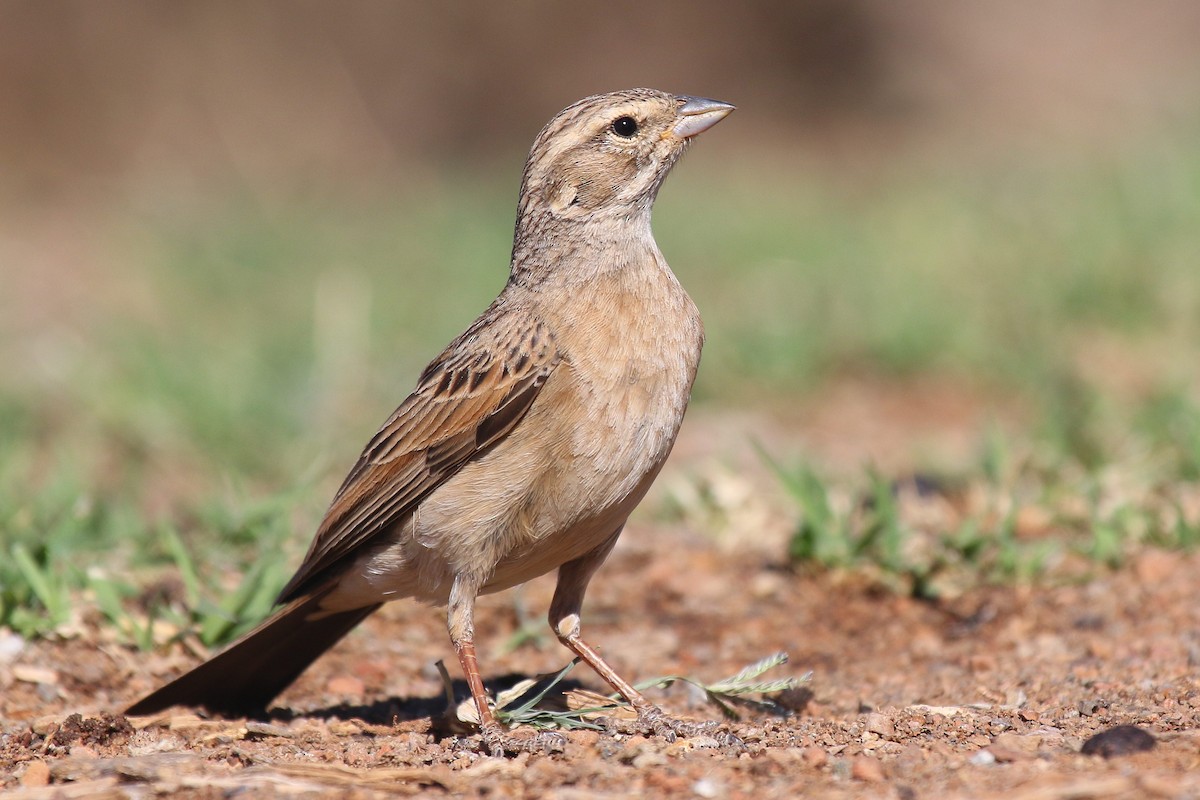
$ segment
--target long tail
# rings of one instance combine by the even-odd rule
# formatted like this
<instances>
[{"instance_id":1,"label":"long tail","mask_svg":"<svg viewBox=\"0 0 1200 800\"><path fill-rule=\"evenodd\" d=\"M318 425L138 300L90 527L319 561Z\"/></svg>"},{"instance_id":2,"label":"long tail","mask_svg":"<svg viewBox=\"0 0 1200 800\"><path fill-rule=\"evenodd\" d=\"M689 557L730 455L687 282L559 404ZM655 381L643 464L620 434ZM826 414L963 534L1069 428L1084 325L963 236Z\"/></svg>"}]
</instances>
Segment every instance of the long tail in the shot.
<instances>
[{"instance_id":1,"label":"long tail","mask_svg":"<svg viewBox=\"0 0 1200 800\"><path fill-rule=\"evenodd\" d=\"M265 710L267 704L288 686L317 658L381 605L377 604L347 611L328 613L319 612L319 604L325 593L320 591L290 603L221 653L130 706L125 713L132 715L152 714L176 705L203 707L214 713L231 716L247 715Z\"/></svg>"}]
</instances>

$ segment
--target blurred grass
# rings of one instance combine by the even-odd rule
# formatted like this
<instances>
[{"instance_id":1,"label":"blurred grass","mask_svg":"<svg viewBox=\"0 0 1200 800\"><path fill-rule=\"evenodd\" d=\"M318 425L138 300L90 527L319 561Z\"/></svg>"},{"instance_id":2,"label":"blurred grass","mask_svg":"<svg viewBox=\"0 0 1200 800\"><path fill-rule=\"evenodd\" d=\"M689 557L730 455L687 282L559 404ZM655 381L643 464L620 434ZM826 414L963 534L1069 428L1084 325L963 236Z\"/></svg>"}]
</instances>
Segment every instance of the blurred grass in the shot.
<instances>
[{"instance_id":1,"label":"blurred grass","mask_svg":"<svg viewBox=\"0 0 1200 800\"><path fill-rule=\"evenodd\" d=\"M250 553L270 544L298 557L337 477L410 386L420 368L488 303L505 281L516 177L484 181L464 175L410 202L306 202L282 209L243 197L201 214L146 210L111 233L119 259L110 281L127 289L101 297L85 336L50 330L0 347L0 540L9 562L0 571L0 622L37 632L28 615L62 625L53 580L68 592L88 587L88 567L129 564L179 569L184 556L164 544L164 531L178 529L199 570L227 570L186 589L188 598L232 588ZM1031 398L1037 425L1029 433L1061 471L1078 468L1090 475L1143 451L1153 453L1164 480L1195 480L1200 473L1200 422L1195 391L1200 345L1200 149L1183 139L1101 158L929 168L916 164L844 182L822 173L725 171L719 185L688 163L665 187L654 218L659 244L704 313L709 339L696 392L698 402L789 404L846 371L909 377L930 373ZM1112 394L1121 377L1092 362L1092 347L1117 341L1128 358L1113 369L1149 373L1149 390L1132 401ZM251 525L217 517L258 501L269 510ZM213 643L246 623L237 610ZM36 571L55 576L38 597ZM208 632L221 626L189 618ZM181 608L178 595L162 606Z\"/></svg>"},{"instance_id":2,"label":"blurred grass","mask_svg":"<svg viewBox=\"0 0 1200 800\"><path fill-rule=\"evenodd\" d=\"M822 475L818 467L805 463L783 465L764 450L762 455L796 505L798 520L788 542L788 561L799 570L858 570L874 577L883 585L927 600L953 596L982 583L1026 583L1049 577L1055 580L1086 580L1104 569L1120 567L1149 548L1177 551L1200 547L1200 492L1192 481L1181 481L1178 473L1147 462L1161 453L1151 449L1092 472L1058 452L1049 464L1037 447L1010 454L1004 442L994 439L981 450L980 463L965 465L954 475L916 474L888 477L869 467L861 479L834 481ZM1200 423L1200 414L1190 411L1189 425ZM989 468L998 461L1006 465L999 470ZM1194 453L1194 447L1185 443L1181 449Z\"/></svg>"},{"instance_id":3,"label":"blurred grass","mask_svg":"<svg viewBox=\"0 0 1200 800\"><path fill-rule=\"evenodd\" d=\"M667 202L658 218L661 243L684 272L714 331L702 384L706 396L720 395L719 385L732 376L787 389L801 388L846 367L905 374L938 370L1029 388L1072 363L1078 341L1099 330L1133 340L1175 334L1194 350L1200 341L1200 280L1197 273L1200 231L1193 223L1200 208L1200 151L1173 151L1168 154L1142 153L1114 163L994 166L960 174L898 174L881 176L859 190L832 191L817 181L749 183L685 216Z\"/></svg>"}]
</instances>

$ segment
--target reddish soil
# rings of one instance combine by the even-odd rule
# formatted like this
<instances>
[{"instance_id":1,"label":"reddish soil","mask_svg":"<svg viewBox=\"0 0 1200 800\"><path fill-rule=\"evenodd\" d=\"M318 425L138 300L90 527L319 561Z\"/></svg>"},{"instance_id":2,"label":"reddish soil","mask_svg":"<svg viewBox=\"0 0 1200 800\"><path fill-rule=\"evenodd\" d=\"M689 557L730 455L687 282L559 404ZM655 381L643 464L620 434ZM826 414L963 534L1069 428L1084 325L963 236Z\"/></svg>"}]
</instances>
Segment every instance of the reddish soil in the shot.
<instances>
[{"instance_id":1,"label":"reddish soil","mask_svg":"<svg viewBox=\"0 0 1200 800\"><path fill-rule=\"evenodd\" d=\"M800 575L782 568L771 547L721 543L675 526L657 528L644 522L632 527L593 585L584 629L626 675L636 679L674 673L714 681L773 651L787 650L792 662L780 670L797 676L812 670L811 683L781 699L779 713L752 712L722 726L745 744L728 746L708 735L672 743L628 734L569 732L564 753L495 759L477 754L475 738L436 734L432 721L444 707L433 660L451 656L439 611L403 603L384 608L280 697L280 708L267 720L208 720L179 709L159 719L124 719L118 712L128 702L198 660L193 652L144 655L85 633L69 640L30 642L0 665L0 786L14 797L151 796L218 797L251 790L254 796L350 796L605 797L609 796L966 798L1195 797L1200 791L1200 606L1194 599L1200 556L1147 551L1129 567L1080 585L976 588L944 604L921 602L881 590L861 575ZM565 652L552 640L500 653L519 624L511 596L486 598L480 622L484 673L490 678L555 670L566 662ZM718 711L678 685L654 694L673 715L718 720ZM540 616L553 586L545 577L525 588L520 604ZM1153 736L1152 749L1128 753L1150 740L1119 732L1085 747L1091 737L1122 724ZM570 676L592 690L604 687L581 667Z\"/></svg>"}]
</instances>

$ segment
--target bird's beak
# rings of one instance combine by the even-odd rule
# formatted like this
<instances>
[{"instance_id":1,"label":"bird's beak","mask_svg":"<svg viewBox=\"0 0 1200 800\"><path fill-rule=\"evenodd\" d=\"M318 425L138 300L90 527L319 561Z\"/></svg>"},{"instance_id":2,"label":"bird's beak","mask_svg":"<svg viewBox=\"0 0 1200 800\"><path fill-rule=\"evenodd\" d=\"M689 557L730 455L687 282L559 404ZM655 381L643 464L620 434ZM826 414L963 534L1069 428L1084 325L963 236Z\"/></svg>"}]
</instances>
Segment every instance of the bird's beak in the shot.
<instances>
[{"instance_id":1,"label":"bird's beak","mask_svg":"<svg viewBox=\"0 0 1200 800\"><path fill-rule=\"evenodd\" d=\"M731 104L706 98L687 96L678 96L678 99L684 101L678 112L681 118L672 128L674 135L682 139L688 139L710 128L725 117L736 108Z\"/></svg>"}]
</instances>

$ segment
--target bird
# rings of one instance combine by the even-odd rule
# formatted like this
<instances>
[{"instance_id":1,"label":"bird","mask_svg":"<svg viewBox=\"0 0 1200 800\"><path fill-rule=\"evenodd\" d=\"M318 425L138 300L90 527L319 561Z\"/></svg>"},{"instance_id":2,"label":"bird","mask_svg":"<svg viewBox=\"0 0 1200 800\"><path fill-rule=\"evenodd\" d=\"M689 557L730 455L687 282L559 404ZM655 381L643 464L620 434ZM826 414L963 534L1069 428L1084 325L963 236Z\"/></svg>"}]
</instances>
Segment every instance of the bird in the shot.
<instances>
[{"instance_id":1,"label":"bird","mask_svg":"<svg viewBox=\"0 0 1200 800\"><path fill-rule=\"evenodd\" d=\"M669 716L615 671L581 635L582 606L588 585L662 467L677 437L700 361L704 332L698 309L668 265L651 231L651 210L663 181L694 138L735 110L731 103L649 89L633 89L585 97L554 116L535 138L523 170L508 281L493 303L422 371L414 389L367 444L332 500L302 563L278 596L279 609L227 649L131 705L125 713L146 716L180 704L232 716L262 712L310 664L385 602L406 598L446 607L448 632L478 712L481 746L493 756L552 746L554 741L513 735L495 719L481 676L475 646L474 610L477 598L558 570L548 617L556 638L630 703L643 730L669 739L693 733L696 725Z\"/></svg>"}]
</instances>

